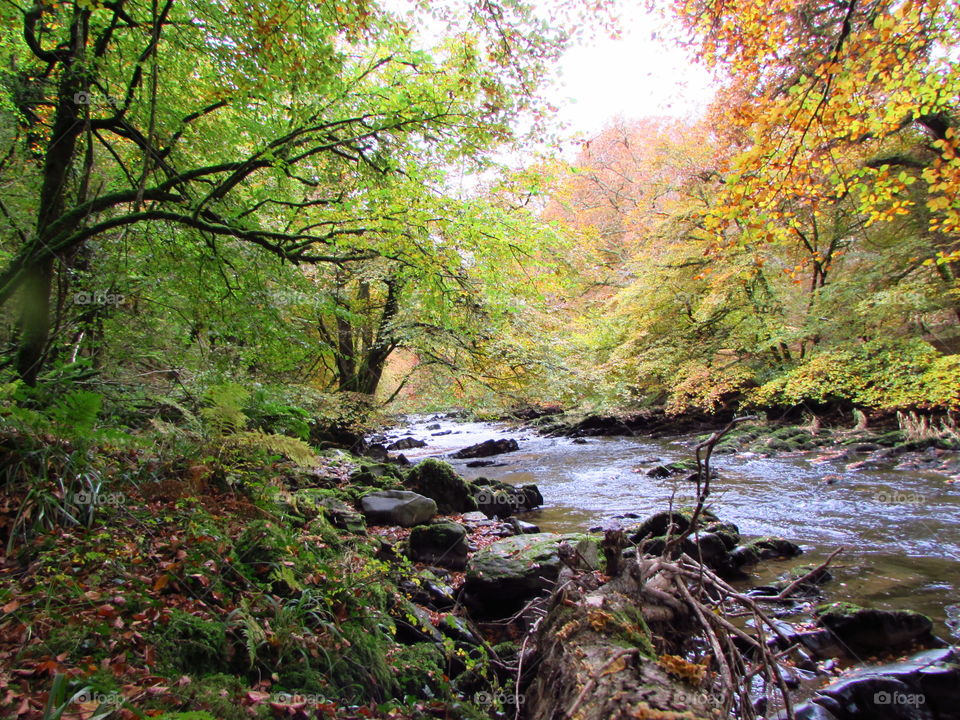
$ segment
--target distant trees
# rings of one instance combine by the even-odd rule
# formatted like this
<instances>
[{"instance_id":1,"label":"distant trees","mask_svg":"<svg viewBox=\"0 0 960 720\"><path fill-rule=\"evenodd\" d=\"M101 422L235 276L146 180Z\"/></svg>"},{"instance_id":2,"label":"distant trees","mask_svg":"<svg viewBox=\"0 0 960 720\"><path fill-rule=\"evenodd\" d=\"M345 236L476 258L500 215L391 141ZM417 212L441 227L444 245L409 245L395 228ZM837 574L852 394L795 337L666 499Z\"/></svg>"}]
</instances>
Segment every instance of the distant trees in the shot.
<instances>
[{"instance_id":1,"label":"distant trees","mask_svg":"<svg viewBox=\"0 0 960 720\"><path fill-rule=\"evenodd\" d=\"M960 81L956 51L960 6L955 2L772 2L718 3L711 0L680 0L673 5L706 59L726 81L703 123L695 126L660 121L616 122L590 141L572 166L554 182L554 204L546 211L598 252L593 262L594 302L569 363L591 378L593 396L606 404L665 403L670 410L711 409L732 401L784 405L836 403L889 410L901 407L960 408L960 277L960 163L957 159Z\"/></svg>"}]
</instances>

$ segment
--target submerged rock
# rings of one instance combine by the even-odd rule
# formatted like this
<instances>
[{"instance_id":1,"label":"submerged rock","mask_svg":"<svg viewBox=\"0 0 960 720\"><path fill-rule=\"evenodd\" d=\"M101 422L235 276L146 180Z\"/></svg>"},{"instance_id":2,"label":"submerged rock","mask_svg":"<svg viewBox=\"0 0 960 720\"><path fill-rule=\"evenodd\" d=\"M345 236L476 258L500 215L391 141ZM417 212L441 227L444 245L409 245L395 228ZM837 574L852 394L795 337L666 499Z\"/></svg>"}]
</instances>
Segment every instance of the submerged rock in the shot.
<instances>
[{"instance_id":1,"label":"submerged rock","mask_svg":"<svg viewBox=\"0 0 960 720\"><path fill-rule=\"evenodd\" d=\"M515 439L510 438L508 439L492 439L461 449L450 456L457 459L464 459L481 458L516 451L520 448Z\"/></svg>"},{"instance_id":2,"label":"submerged rock","mask_svg":"<svg viewBox=\"0 0 960 720\"><path fill-rule=\"evenodd\" d=\"M807 702L795 708L795 717L799 720L957 720L960 716L960 656L954 647L917 653L905 661L886 665L863 668L820 690Z\"/></svg>"},{"instance_id":3,"label":"submerged rock","mask_svg":"<svg viewBox=\"0 0 960 720\"><path fill-rule=\"evenodd\" d=\"M387 490L367 494L360 499L361 510L371 524L398 525L404 527L411 527L425 522L432 518L437 512L437 505L433 500L417 493L401 490Z\"/></svg>"},{"instance_id":4,"label":"submerged rock","mask_svg":"<svg viewBox=\"0 0 960 720\"><path fill-rule=\"evenodd\" d=\"M932 621L926 616L910 610L884 610L864 608L847 603L833 603L818 608L818 623L833 634L852 653L871 653L898 650L918 642L932 642Z\"/></svg>"}]
</instances>

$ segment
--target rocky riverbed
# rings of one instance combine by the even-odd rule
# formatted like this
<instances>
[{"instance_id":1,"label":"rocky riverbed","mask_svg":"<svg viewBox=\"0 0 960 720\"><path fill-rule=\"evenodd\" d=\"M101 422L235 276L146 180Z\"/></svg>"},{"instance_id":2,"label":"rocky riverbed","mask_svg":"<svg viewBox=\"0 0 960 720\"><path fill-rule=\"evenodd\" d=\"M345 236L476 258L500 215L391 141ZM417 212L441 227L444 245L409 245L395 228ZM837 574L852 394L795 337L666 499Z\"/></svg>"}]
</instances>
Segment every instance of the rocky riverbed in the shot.
<instances>
[{"instance_id":1,"label":"rocky riverbed","mask_svg":"<svg viewBox=\"0 0 960 720\"><path fill-rule=\"evenodd\" d=\"M781 428L765 433L748 427L717 447L714 467L719 470L713 507L728 521L703 530L697 549L716 573L728 577L740 590L770 596L789 588L839 543L848 546L829 569L792 588L788 601L775 605L784 636L801 647L800 663L789 674L795 700L814 699L804 717L953 717L934 707L944 693L922 684L922 678L949 676L950 648L921 656L903 666L883 667L878 660L925 647L945 646L953 625L952 591L957 581L960 515L953 490L959 467L954 450L931 443L912 446L900 436L852 432L813 434L808 429ZM414 559L443 567L441 578L480 622L517 614L535 594L548 592L565 566L559 547L585 561L580 571L602 573L601 532L623 527L629 540L654 539L648 515L666 506L680 507L691 500L689 450L697 435L652 438L610 437L542 426L549 437L530 428L430 417L417 418L373 441L405 453L407 463L431 456L446 457L463 477L477 510L466 500L461 513L418 534L387 529L392 541L402 542ZM925 687L932 700L921 715L896 715L903 707L874 710L888 714L854 715L837 710L845 692L888 692L894 697L918 695ZM517 615L514 632L529 630ZM841 676L839 688L821 686ZM761 537L779 531L788 539ZM440 546L454 548L447 558Z\"/></svg>"}]
</instances>

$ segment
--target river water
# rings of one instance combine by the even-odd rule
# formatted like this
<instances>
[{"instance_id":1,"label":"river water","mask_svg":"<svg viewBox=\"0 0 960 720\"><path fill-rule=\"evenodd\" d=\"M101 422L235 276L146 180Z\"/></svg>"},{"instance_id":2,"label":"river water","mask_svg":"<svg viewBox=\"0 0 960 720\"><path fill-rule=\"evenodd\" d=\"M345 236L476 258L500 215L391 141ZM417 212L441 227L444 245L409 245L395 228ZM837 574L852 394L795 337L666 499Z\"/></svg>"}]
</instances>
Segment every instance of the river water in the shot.
<instances>
[{"instance_id":1,"label":"river water","mask_svg":"<svg viewBox=\"0 0 960 720\"><path fill-rule=\"evenodd\" d=\"M799 544L806 552L798 559L762 563L750 584L764 584L795 566L818 562L838 546L846 548L831 566L835 580L824 587L827 600L847 600L872 607L914 609L933 617L938 634L949 639L947 606L960 601L960 483L949 484L941 473L901 470L874 462L850 468L850 459L831 458L824 450L763 457L750 454L713 455L712 464L720 476L713 481L710 507L721 519L736 523L744 536L780 535ZM692 458L693 436L665 438L589 438L582 445L569 438L553 438L498 423L464 422L428 416L411 416L403 425L387 431L388 442L408 435L427 442L427 447L402 452L413 462L430 456L447 460L468 480L483 476L515 484L535 483L545 499L544 508L522 516L545 531L566 532L616 524L616 516L632 512L642 517L668 507L672 496L675 506L691 504L694 486L679 479L653 479L644 471L658 463ZM488 458L495 466L468 469L467 461L448 458L453 451L492 438L515 438L520 451Z\"/></svg>"}]
</instances>

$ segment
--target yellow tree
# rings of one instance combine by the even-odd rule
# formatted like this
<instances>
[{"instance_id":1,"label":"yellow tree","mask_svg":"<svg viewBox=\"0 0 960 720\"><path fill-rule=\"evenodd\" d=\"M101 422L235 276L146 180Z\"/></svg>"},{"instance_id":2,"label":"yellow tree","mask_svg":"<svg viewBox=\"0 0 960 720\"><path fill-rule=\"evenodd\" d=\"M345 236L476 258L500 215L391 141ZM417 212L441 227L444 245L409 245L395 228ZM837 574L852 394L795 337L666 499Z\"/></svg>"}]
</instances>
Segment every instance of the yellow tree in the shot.
<instances>
[{"instance_id":1,"label":"yellow tree","mask_svg":"<svg viewBox=\"0 0 960 720\"><path fill-rule=\"evenodd\" d=\"M674 8L693 35L707 63L725 71L730 80L718 109L729 136L742 150L731 159L724 198L710 224L720 245L729 244L732 219L739 216L755 238L793 237L799 221L782 212L785 198L817 212L822 204L846 198L855 200L869 225L912 213L922 219L929 253L927 257L950 287L954 285L960 252L960 162L957 136L960 105L960 71L957 64L956 36L960 27L960 4L954 0L746 0L734 4L716 0L676 0Z\"/></svg>"}]
</instances>

